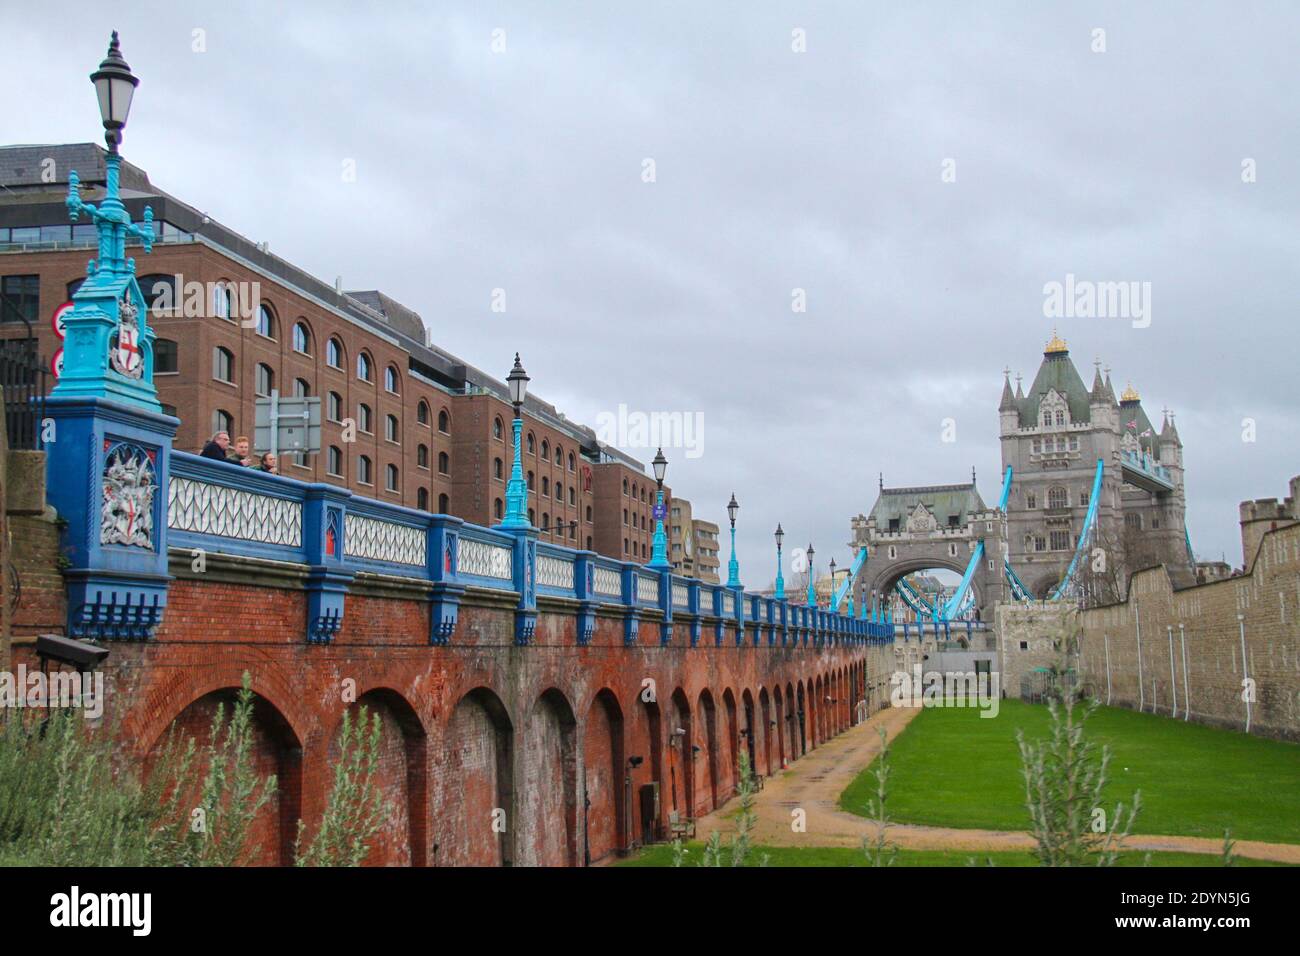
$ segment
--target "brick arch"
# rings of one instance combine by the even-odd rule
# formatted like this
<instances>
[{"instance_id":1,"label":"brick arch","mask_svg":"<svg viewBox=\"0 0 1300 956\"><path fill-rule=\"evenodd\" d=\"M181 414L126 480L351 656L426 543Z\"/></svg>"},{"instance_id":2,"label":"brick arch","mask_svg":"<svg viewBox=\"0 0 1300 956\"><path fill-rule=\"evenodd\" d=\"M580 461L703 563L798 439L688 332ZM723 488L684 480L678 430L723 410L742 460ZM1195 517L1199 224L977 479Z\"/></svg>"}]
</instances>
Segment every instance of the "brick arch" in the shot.
<instances>
[{"instance_id":1,"label":"brick arch","mask_svg":"<svg viewBox=\"0 0 1300 956\"><path fill-rule=\"evenodd\" d=\"M793 689L787 684L788 697L794 704L791 712L792 740L793 758L797 759L806 754L810 748L808 739L809 733L808 711L806 705L807 696L804 681L799 681L794 684Z\"/></svg>"},{"instance_id":2,"label":"brick arch","mask_svg":"<svg viewBox=\"0 0 1300 956\"><path fill-rule=\"evenodd\" d=\"M739 739L740 717L736 695L731 688L725 688L722 695L724 720L723 729L725 736L725 746L721 746L718 765L719 779L719 789L724 803L738 779Z\"/></svg>"},{"instance_id":3,"label":"brick arch","mask_svg":"<svg viewBox=\"0 0 1300 956\"><path fill-rule=\"evenodd\" d=\"M489 687L477 686L461 696L451 710L443 730L441 745L435 753L437 786L431 809L432 858L436 865L503 865L514 861L509 835L515 828L513 818L514 786L513 753L514 724L501 698ZM495 811L505 811L504 830L498 825L502 817Z\"/></svg>"},{"instance_id":4,"label":"brick arch","mask_svg":"<svg viewBox=\"0 0 1300 956\"><path fill-rule=\"evenodd\" d=\"M595 695L586 713L583 736L584 776L582 790L584 833L584 862L588 864L628 845L628 811L630 804L630 774L626 765L623 711L613 691L606 687Z\"/></svg>"},{"instance_id":5,"label":"brick arch","mask_svg":"<svg viewBox=\"0 0 1300 956\"><path fill-rule=\"evenodd\" d=\"M123 719L123 738L135 741L142 748L141 755L152 752L167 729L184 709L205 696L227 690L237 690L241 687L246 667L233 664L228 665L216 664L201 671L191 668L173 668L165 672L153 686L146 688L143 696L149 706L133 708ZM254 693L269 704L285 722L296 747L301 748L312 721L296 705L301 695L277 669L266 668L259 670L252 683Z\"/></svg>"},{"instance_id":6,"label":"brick arch","mask_svg":"<svg viewBox=\"0 0 1300 956\"><path fill-rule=\"evenodd\" d=\"M786 767L786 757L789 745L788 723L786 718L787 708L782 686L777 683L771 696L772 700L772 718L775 722L774 735L776 739L776 766L782 768Z\"/></svg>"},{"instance_id":7,"label":"brick arch","mask_svg":"<svg viewBox=\"0 0 1300 956\"><path fill-rule=\"evenodd\" d=\"M711 690L706 688L700 691L698 699L698 709L701 733L697 745L701 748L697 758L703 762L708 786L707 794L708 799L706 811L711 811L719 805L719 794L720 784L718 762L719 743L718 738L717 709ZM697 756L692 749L692 761L696 760Z\"/></svg>"},{"instance_id":8,"label":"brick arch","mask_svg":"<svg viewBox=\"0 0 1300 956\"><path fill-rule=\"evenodd\" d=\"M808 716L807 723L809 730L809 749L814 749L822 742L821 727L820 721L822 716L821 697L821 679L819 675L815 675L807 680L805 698L805 705Z\"/></svg>"},{"instance_id":9,"label":"brick arch","mask_svg":"<svg viewBox=\"0 0 1300 956\"><path fill-rule=\"evenodd\" d=\"M263 779L275 776L277 783L275 793L250 824L245 864L292 866L299 819L302 815L302 740L279 708L264 695L255 692L252 720L251 763L254 774ZM212 687L199 693L175 714L167 726L176 728L179 735L190 737L200 748L207 744L217 707L223 707L227 726L241 683L237 681ZM156 735L145 760L146 772L164 744L167 735L165 730ZM208 768L200 765L196 769L200 780Z\"/></svg>"},{"instance_id":10,"label":"brick arch","mask_svg":"<svg viewBox=\"0 0 1300 956\"><path fill-rule=\"evenodd\" d=\"M663 821L670 806L669 780L665 777L664 760L665 719L657 695L635 695L626 736L627 758L641 757L639 765L628 770L632 780L632 802L629 812L631 836L626 846L635 841L646 844L661 838ZM648 793L643 796L641 789L644 785L658 785L658 813L655 812L653 796ZM672 729L672 713L670 704L668 731Z\"/></svg>"},{"instance_id":11,"label":"brick arch","mask_svg":"<svg viewBox=\"0 0 1300 956\"><path fill-rule=\"evenodd\" d=\"M692 748L694 736L693 716L689 700L682 688L678 687L672 694L670 710L672 725L669 729L670 752L669 757L669 796L665 804L670 810L675 809L681 817L693 816L695 775ZM679 785L681 789L681 799L678 803L677 792Z\"/></svg>"},{"instance_id":12,"label":"brick arch","mask_svg":"<svg viewBox=\"0 0 1300 956\"><path fill-rule=\"evenodd\" d=\"M541 692L529 708L522 731L521 759L523 778L528 784L517 793L516 865L573 866L579 862L577 755L577 720L569 699L561 690L553 686Z\"/></svg>"},{"instance_id":13,"label":"brick arch","mask_svg":"<svg viewBox=\"0 0 1300 956\"><path fill-rule=\"evenodd\" d=\"M741 693L741 707L739 720L741 729L741 746L748 757L752 775L765 774L767 763L763 743L766 724L761 718L756 700L750 689L746 688Z\"/></svg>"},{"instance_id":14,"label":"brick arch","mask_svg":"<svg viewBox=\"0 0 1300 956\"><path fill-rule=\"evenodd\" d=\"M386 819L365 861L366 865L427 866L428 736L423 722L409 700L400 692L390 687L378 687L365 692L348 709L354 722L359 719L361 707L367 708L367 716L379 715L381 733L376 784L383 794ZM339 738L343 723L341 715L330 737L328 748L329 765L318 769L324 786L330 786L333 763L340 757Z\"/></svg>"}]
</instances>

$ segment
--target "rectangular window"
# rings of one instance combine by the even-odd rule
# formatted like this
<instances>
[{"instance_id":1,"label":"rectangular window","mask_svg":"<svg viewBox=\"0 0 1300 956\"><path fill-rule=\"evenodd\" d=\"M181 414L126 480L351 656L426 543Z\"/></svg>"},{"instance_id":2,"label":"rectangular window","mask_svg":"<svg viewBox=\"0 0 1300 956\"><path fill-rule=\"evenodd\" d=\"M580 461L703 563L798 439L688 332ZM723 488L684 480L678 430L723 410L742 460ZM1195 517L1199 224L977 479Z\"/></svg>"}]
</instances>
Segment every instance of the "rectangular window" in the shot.
<instances>
[{"instance_id":1,"label":"rectangular window","mask_svg":"<svg viewBox=\"0 0 1300 956\"><path fill-rule=\"evenodd\" d=\"M1046 550L1046 539L1042 536L1035 536L1034 541L1034 550L1038 552Z\"/></svg>"},{"instance_id":2,"label":"rectangular window","mask_svg":"<svg viewBox=\"0 0 1300 956\"><path fill-rule=\"evenodd\" d=\"M1055 530L1050 532L1050 538L1051 550L1056 551L1065 550L1069 550L1070 546L1070 533L1067 531L1057 531Z\"/></svg>"},{"instance_id":3,"label":"rectangular window","mask_svg":"<svg viewBox=\"0 0 1300 956\"><path fill-rule=\"evenodd\" d=\"M21 322L24 318L35 325L39 316L39 275L19 275L17 276L3 276L0 281L0 322Z\"/></svg>"}]
</instances>

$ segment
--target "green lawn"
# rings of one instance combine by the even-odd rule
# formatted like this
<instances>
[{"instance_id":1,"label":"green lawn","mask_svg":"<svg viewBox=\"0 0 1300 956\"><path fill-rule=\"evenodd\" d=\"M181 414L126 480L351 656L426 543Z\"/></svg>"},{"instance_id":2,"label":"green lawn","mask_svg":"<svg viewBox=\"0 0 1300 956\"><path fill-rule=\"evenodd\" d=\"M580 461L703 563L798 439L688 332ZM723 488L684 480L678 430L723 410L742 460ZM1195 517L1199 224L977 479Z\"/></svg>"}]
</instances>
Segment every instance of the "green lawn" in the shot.
<instances>
[{"instance_id":1,"label":"green lawn","mask_svg":"<svg viewBox=\"0 0 1300 956\"><path fill-rule=\"evenodd\" d=\"M1300 844L1300 746L1124 709L1102 707L1088 723L1089 738L1109 745L1113 753L1107 796L1108 807L1118 799L1129 805L1134 790L1141 790L1143 806L1133 832L1220 838L1228 827L1234 838ZM1026 830L1027 818L1016 732L1021 727L1029 738L1047 737L1049 720L1047 707L1003 700L997 718L981 718L974 708L934 708L921 711L892 745L888 807L894 821L964 828ZM868 767L840 796L840 807L863 816L875 783Z\"/></svg>"},{"instance_id":2,"label":"green lawn","mask_svg":"<svg viewBox=\"0 0 1300 956\"><path fill-rule=\"evenodd\" d=\"M866 857L861 849L840 847L759 847L754 859L767 853L770 867L861 867L867 865ZM1035 862L1028 852L1012 852L976 853L972 851L934 851L900 850L894 865L906 867L965 867L973 858L979 866L993 865L1007 867L1034 866ZM1160 852L1150 854L1150 866L1169 867L1221 866L1219 856ZM671 846L660 844L639 851L636 855L618 862L617 866L654 867L672 867ZM703 843L689 843L686 865L694 867L702 855ZM1144 853L1131 853L1121 858L1121 866L1144 866ZM1278 864L1239 858L1237 866L1273 866ZM731 837L723 834L724 853Z\"/></svg>"}]
</instances>

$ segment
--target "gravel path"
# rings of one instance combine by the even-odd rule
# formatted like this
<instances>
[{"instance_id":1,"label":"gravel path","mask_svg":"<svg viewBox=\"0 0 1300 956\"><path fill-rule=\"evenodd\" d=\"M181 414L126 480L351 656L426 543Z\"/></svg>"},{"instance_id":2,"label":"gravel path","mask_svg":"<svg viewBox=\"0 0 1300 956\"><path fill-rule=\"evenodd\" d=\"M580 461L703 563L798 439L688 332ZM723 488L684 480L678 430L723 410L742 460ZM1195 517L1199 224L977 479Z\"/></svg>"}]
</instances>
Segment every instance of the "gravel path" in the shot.
<instances>
[{"instance_id":1,"label":"gravel path","mask_svg":"<svg viewBox=\"0 0 1300 956\"><path fill-rule=\"evenodd\" d=\"M788 846L861 846L863 839L875 836L874 822L837 808L839 795L874 758L881 747L877 728L884 727L891 742L920 711L908 708L892 708L877 712L869 720L822 744L792 765L790 770L767 779L756 800L757 826L752 838L758 844ZM892 824L887 831L889 841L903 848L920 850L997 851L1032 850L1035 841L1025 832L948 828L909 824ZM1133 835L1124 842L1127 850L1205 853L1218 856L1223 848L1221 840L1197 837ZM1239 840L1234 851L1241 856L1300 865L1300 845ZM723 834L724 842L734 830L734 820L723 816L736 810L735 800L699 821L697 832L702 840L715 828ZM806 832L792 831L792 811L797 808L806 811Z\"/></svg>"}]
</instances>

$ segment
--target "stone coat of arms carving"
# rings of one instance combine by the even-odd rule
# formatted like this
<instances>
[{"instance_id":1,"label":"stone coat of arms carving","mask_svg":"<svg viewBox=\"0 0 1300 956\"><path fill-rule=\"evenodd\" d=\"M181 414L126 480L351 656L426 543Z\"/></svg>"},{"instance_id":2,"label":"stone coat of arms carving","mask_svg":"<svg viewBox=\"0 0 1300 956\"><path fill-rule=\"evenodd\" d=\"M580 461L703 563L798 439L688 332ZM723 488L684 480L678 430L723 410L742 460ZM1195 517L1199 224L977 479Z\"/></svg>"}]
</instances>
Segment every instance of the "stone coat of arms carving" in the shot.
<instances>
[{"instance_id":1,"label":"stone coat of arms carving","mask_svg":"<svg viewBox=\"0 0 1300 956\"><path fill-rule=\"evenodd\" d=\"M103 497L101 509L101 545L117 544L153 549L153 506L156 484L153 464L148 454L137 446L120 443L108 454L103 475Z\"/></svg>"},{"instance_id":2,"label":"stone coat of arms carving","mask_svg":"<svg viewBox=\"0 0 1300 956\"><path fill-rule=\"evenodd\" d=\"M935 532L938 526L937 520L923 503L919 503L907 519L906 530L911 533Z\"/></svg>"},{"instance_id":3,"label":"stone coat of arms carving","mask_svg":"<svg viewBox=\"0 0 1300 956\"><path fill-rule=\"evenodd\" d=\"M117 334L111 348L110 359L112 367L121 374L130 378L142 378L144 369L143 352L140 341L140 329L137 307L128 294L123 296L119 303L119 322Z\"/></svg>"}]
</instances>

